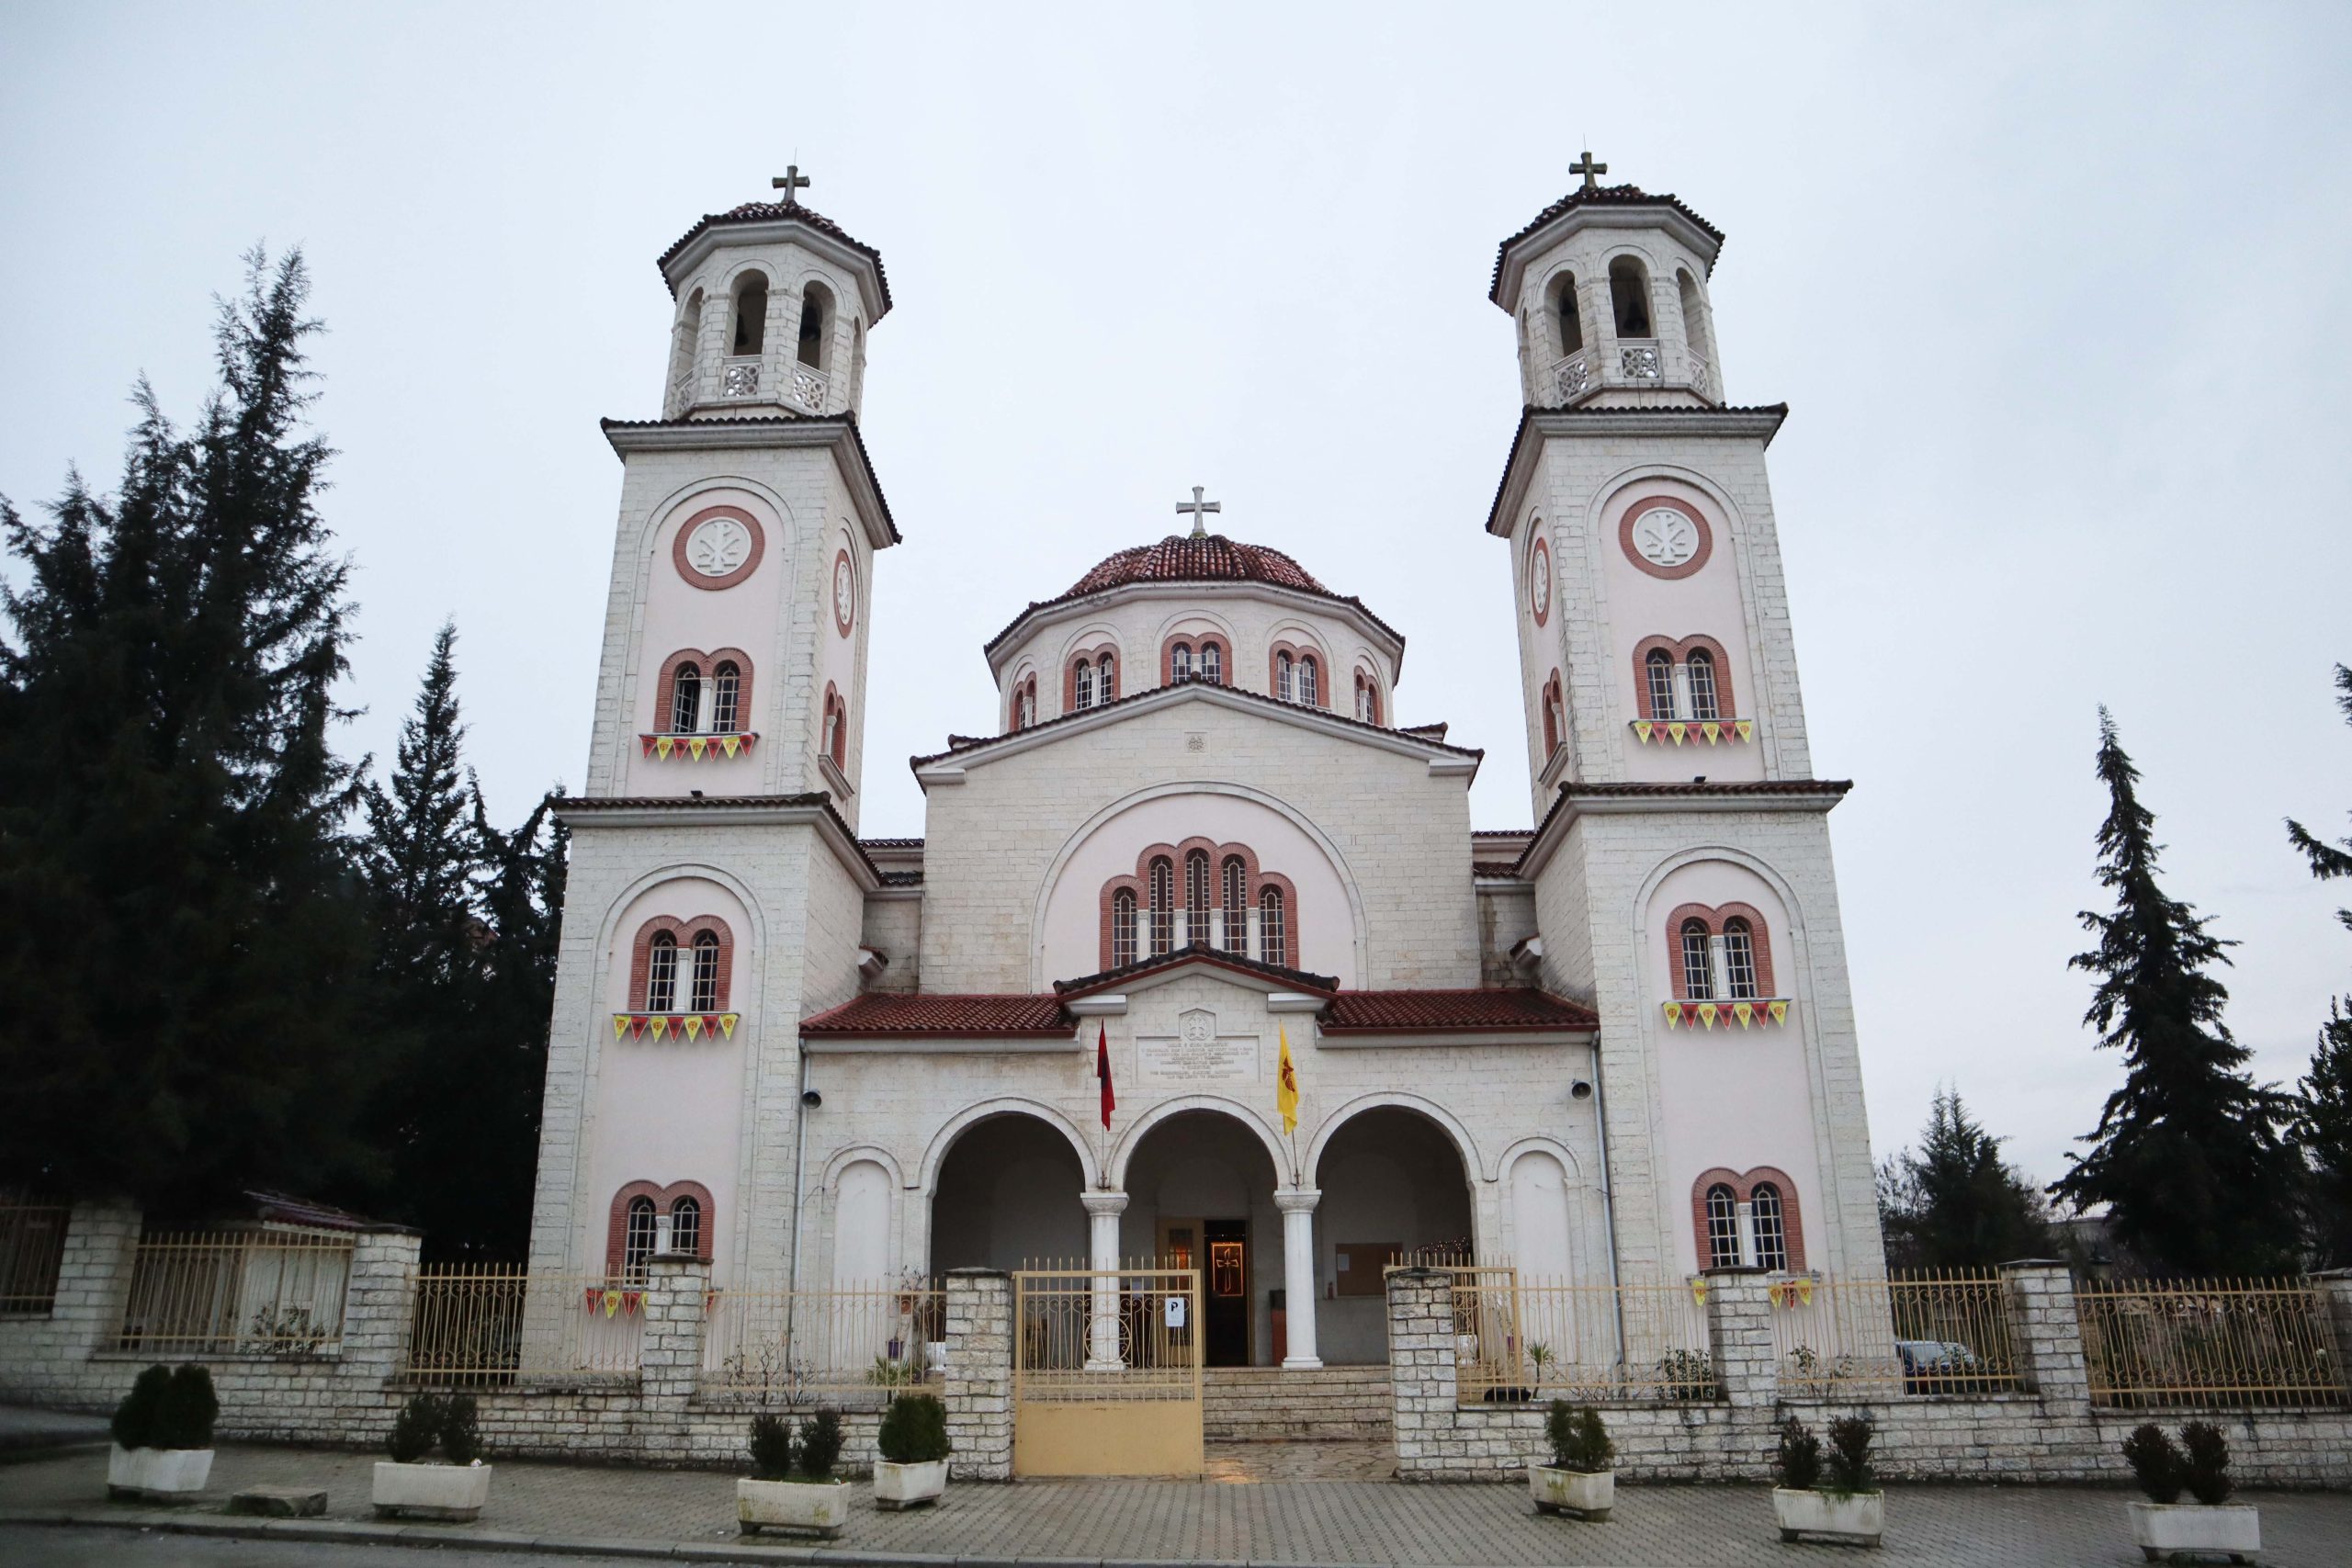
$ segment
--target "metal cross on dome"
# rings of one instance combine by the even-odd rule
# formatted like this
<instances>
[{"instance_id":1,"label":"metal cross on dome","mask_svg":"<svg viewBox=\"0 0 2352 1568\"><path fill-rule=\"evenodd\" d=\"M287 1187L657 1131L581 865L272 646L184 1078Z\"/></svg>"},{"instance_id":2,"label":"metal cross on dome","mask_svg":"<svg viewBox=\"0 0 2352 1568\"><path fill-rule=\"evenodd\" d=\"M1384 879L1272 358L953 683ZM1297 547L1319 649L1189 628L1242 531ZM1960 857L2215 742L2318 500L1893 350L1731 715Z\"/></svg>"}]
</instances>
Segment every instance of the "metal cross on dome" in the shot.
<instances>
[{"instance_id":1,"label":"metal cross on dome","mask_svg":"<svg viewBox=\"0 0 2352 1568\"><path fill-rule=\"evenodd\" d=\"M1599 189L1596 175L1608 173L1608 164L1595 162L1589 149L1582 152L1579 161L1571 164L1570 172L1583 175L1585 191Z\"/></svg>"},{"instance_id":2,"label":"metal cross on dome","mask_svg":"<svg viewBox=\"0 0 2352 1568\"><path fill-rule=\"evenodd\" d=\"M784 190L783 205L788 207L797 205L797 190L810 186L810 178L799 175L797 164L787 165L786 175L773 177L772 188Z\"/></svg>"},{"instance_id":3,"label":"metal cross on dome","mask_svg":"<svg viewBox=\"0 0 2352 1568\"><path fill-rule=\"evenodd\" d=\"M1197 538L1205 536L1204 513L1221 513L1221 503L1204 502L1204 486L1193 486L1192 502L1177 503L1176 510L1181 513L1190 513L1193 518L1192 536Z\"/></svg>"}]
</instances>

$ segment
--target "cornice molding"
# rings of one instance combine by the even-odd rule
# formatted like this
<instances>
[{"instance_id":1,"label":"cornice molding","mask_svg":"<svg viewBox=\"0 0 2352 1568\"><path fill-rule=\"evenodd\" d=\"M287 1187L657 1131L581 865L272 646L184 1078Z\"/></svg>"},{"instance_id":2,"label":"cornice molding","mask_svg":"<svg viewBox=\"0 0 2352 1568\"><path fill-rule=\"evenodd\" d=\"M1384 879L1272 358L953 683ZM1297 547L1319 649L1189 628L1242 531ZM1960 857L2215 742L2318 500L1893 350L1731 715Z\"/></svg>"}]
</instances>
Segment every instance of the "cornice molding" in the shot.
<instances>
[{"instance_id":1,"label":"cornice molding","mask_svg":"<svg viewBox=\"0 0 2352 1568\"><path fill-rule=\"evenodd\" d=\"M606 804L589 797L559 801L553 813L574 833L609 829L679 828L731 829L749 827L811 827L866 896L881 892L885 885L874 864L826 798L805 804L783 804L773 798L751 797L740 805L707 797L673 805L646 803L637 799Z\"/></svg>"},{"instance_id":2,"label":"cornice molding","mask_svg":"<svg viewBox=\"0 0 2352 1568\"><path fill-rule=\"evenodd\" d=\"M1524 409L1486 526L1488 534L1506 538L1533 475L1544 439L1609 439L1625 435L1696 437L1701 439L1757 440L1768 447L1790 412L1785 404L1758 408L1633 408Z\"/></svg>"},{"instance_id":3,"label":"cornice molding","mask_svg":"<svg viewBox=\"0 0 2352 1568\"><path fill-rule=\"evenodd\" d=\"M1126 582L1077 599L1043 603L1023 612L984 651L994 677L1001 682L1012 657L1034 633L1069 620L1085 618L1111 606L1140 600L1261 600L1279 604L1299 613L1330 617L1349 625L1388 659L1393 678L1400 678L1406 639L1362 608L1342 599L1256 580L1177 580Z\"/></svg>"},{"instance_id":4,"label":"cornice molding","mask_svg":"<svg viewBox=\"0 0 2352 1568\"><path fill-rule=\"evenodd\" d=\"M879 551L899 539L853 420L845 416L813 418L639 422L603 421L603 431L611 447L625 460L637 452L772 450L823 447L832 451L871 547Z\"/></svg>"}]
</instances>

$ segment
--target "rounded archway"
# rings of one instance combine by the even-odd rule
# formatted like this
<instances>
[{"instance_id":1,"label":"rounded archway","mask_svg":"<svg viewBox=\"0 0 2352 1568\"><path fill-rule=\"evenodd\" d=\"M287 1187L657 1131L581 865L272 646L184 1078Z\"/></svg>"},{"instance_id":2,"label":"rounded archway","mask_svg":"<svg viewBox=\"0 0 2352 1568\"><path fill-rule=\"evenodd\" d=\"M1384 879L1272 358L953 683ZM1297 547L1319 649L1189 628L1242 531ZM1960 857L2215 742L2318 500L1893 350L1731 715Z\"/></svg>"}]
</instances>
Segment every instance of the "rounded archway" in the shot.
<instances>
[{"instance_id":1,"label":"rounded archway","mask_svg":"<svg viewBox=\"0 0 2352 1568\"><path fill-rule=\"evenodd\" d=\"M935 1275L967 1266L1011 1270L1050 1263L1082 1267L1088 1252L1087 1217L1080 1198L1088 1178L1068 1134L1041 1117L1009 1111L982 1118L961 1130L941 1161L932 1198L930 1270Z\"/></svg>"},{"instance_id":2,"label":"rounded archway","mask_svg":"<svg viewBox=\"0 0 2352 1568\"><path fill-rule=\"evenodd\" d=\"M1121 1252L1128 1258L1154 1259L1162 1267L1193 1269L1201 1272L1204 1359L1209 1366L1272 1365L1278 1359L1272 1332L1272 1296L1283 1283L1282 1218L1273 1202L1278 1173L1261 1135L1232 1114L1192 1108L1163 1118L1147 1130L1123 1165L1128 1202L1121 1220Z\"/></svg>"},{"instance_id":3,"label":"rounded archway","mask_svg":"<svg viewBox=\"0 0 2352 1568\"><path fill-rule=\"evenodd\" d=\"M1369 1364L1387 1360L1385 1269L1388 1261L1406 1253L1471 1254L1475 1227L1470 1173L1452 1135L1433 1119L1406 1106L1374 1105L1352 1115L1324 1138L1312 1179L1321 1192L1315 1221L1317 1266L1321 1299L1317 1303L1318 1351L1326 1364Z\"/></svg>"}]
</instances>

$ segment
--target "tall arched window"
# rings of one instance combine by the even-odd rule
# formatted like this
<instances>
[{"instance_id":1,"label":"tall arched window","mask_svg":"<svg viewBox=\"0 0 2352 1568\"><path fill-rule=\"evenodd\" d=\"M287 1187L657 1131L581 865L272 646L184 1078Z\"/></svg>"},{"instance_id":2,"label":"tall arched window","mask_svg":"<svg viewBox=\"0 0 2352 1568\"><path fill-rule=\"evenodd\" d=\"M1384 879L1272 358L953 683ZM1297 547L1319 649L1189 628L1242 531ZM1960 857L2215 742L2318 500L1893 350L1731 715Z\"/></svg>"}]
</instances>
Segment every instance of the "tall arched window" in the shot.
<instances>
[{"instance_id":1,"label":"tall arched window","mask_svg":"<svg viewBox=\"0 0 2352 1568\"><path fill-rule=\"evenodd\" d=\"M673 391L673 407L680 411L692 402L695 389L695 373L704 304L704 292L698 288L692 292L674 327L671 382Z\"/></svg>"},{"instance_id":2,"label":"tall arched window","mask_svg":"<svg viewBox=\"0 0 2352 1568\"><path fill-rule=\"evenodd\" d=\"M1077 662L1074 672L1073 706L1075 710L1083 710L1094 706L1094 669L1091 660L1081 657Z\"/></svg>"},{"instance_id":3,"label":"tall arched window","mask_svg":"<svg viewBox=\"0 0 2352 1568\"><path fill-rule=\"evenodd\" d=\"M1185 856L1186 887L1186 929L1184 940L1188 944L1204 947L1209 945L1211 897L1209 855L1205 851L1193 850Z\"/></svg>"},{"instance_id":4,"label":"tall arched window","mask_svg":"<svg viewBox=\"0 0 2352 1568\"><path fill-rule=\"evenodd\" d=\"M1677 279L1688 347L1701 366L1712 361L1713 355L1707 326L1705 307L1695 280L1688 270L1678 268ZM1695 378L1705 380L1702 370Z\"/></svg>"},{"instance_id":5,"label":"tall arched window","mask_svg":"<svg viewBox=\"0 0 2352 1568\"><path fill-rule=\"evenodd\" d=\"M682 1195L672 1202L670 1213L672 1221L671 1250L673 1254L693 1257L702 1256L702 1206L695 1197Z\"/></svg>"},{"instance_id":6,"label":"tall arched window","mask_svg":"<svg viewBox=\"0 0 2352 1568\"><path fill-rule=\"evenodd\" d=\"M1555 326L1560 355L1564 356L1577 353L1584 346L1579 314L1576 280L1572 274L1562 273L1554 278L1550 289L1550 314Z\"/></svg>"},{"instance_id":7,"label":"tall arched window","mask_svg":"<svg viewBox=\"0 0 2352 1568\"><path fill-rule=\"evenodd\" d=\"M1248 914L1247 884L1247 864L1239 855L1229 855L1221 864L1221 907L1224 947L1227 952L1240 953L1246 951Z\"/></svg>"},{"instance_id":8,"label":"tall arched window","mask_svg":"<svg viewBox=\"0 0 2352 1568\"><path fill-rule=\"evenodd\" d=\"M706 931L695 935L692 947L692 971L689 1006L686 1010L700 1012L717 1011L719 1005L719 976L720 945L716 932Z\"/></svg>"},{"instance_id":9,"label":"tall arched window","mask_svg":"<svg viewBox=\"0 0 2352 1568\"><path fill-rule=\"evenodd\" d=\"M1295 660L1288 652L1277 654L1275 661L1276 678L1276 697L1284 702L1295 701Z\"/></svg>"},{"instance_id":10,"label":"tall arched window","mask_svg":"<svg viewBox=\"0 0 2352 1568\"><path fill-rule=\"evenodd\" d=\"M1298 659L1296 678L1297 689L1297 701L1306 705L1317 705L1318 701L1317 661L1313 655L1303 655Z\"/></svg>"},{"instance_id":11,"label":"tall arched window","mask_svg":"<svg viewBox=\"0 0 2352 1568\"><path fill-rule=\"evenodd\" d=\"M1685 995L1689 999L1704 1000L1713 999L1714 991L1710 950L1710 931L1704 920L1694 917L1684 920L1679 932L1680 961L1683 972Z\"/></svg>"},{"instance_id":12,"label":"tall arched window","mask_svg":"<svg viewBox=\"0 0 2352 1568\"><path fill-rule=\"evenodd\" d=\"M1733 1189L1727 1184L1718 1183L1708 1188L1705 1195L1707 1258L1707 1268L1737 1268L1742 1260L1737 1219L1737 1201Z\"/></svg>"},{"instance_id":13,"label":"tall arched window","mask_svg":"<svg viewBox=\"0 0 2352 1568\"><path fill-rule=\"evenodd\" d=\"M1199 650L1196 671L1198 679L1213 683L1223 683L1223 651L1220 644L1212 640L1204 640Z\"/></svg>"},{"instance_id":14,"label":"tall arched window","mask_svg":"<svg viewBox=\"0 0 2352 1568\"><path fill-rule=\"evenodd\" d=\"M625 1282L641 1284L645 1281L648 1261L653 1254L657 1234L656 1204L651 1197L640 1195L631 1199L628 1204L622 1258L622 1276Z\"/></svg>"},{"instance_id":15,"label":"tall arched window","mask_svg":"<svg viewBox=\"0 0 2352 1568\"><path fill-rule=\"evenodd\" d=\"M1114 655L1107 651L1101 655L1097 664L1097 699L1099 703L1109 703L1116 697L1116 668Z\"/></svg>"},{"instance_id":16,"label":"tall arched window","mask_svg":"<svg viewBox=\"0 0 2352 1568\"><path fill-rule=\"evenodd\" d=\"M1150 904L1150 953L1154 957L1170 953L1172 945L1174 895L1174 869L1172 862L1163 856L1153 859L1148 869L1148 894Z\"/></svg>"},{"instance_id":17,"label":"tall arched window","mask_svg":"<svg viewBox=\"0 0 2352 1568\"><path fill-rule=\"evenodd\" d=\"M1134 963L1137 960L1136 900L1133 891L1123 888L1114 894L1113 901L1112 967L1121 967Z\"/></svg>"},{"instance_id":18,"label":"tall arched window","mask_svg":"<svg viewBox=\"0 0 2352 1568\"><path fill-rule=\"evenodd\" d=\"M1704 649L1694 649L1689 654L1686 668L1690 694L1690 717L1697 720L1713 720L1720 717L1714 662L1712 655ZM1653 660L1658 656L1653 652Z\"/></svg>"},{"instance_id":19,"label":"tall arched window","mask_svg":"<svg viewBox=\"0 0 2352 1568\"><path fill-rule=\"evenodd\" d=\"M1260 897L1261 954L1263 962L1287 967L1289 959L1283 896L1279 889L1269 887L1262 891Z\"/></svg>"},{"instance_id":20,"label":"tall arched window","mask_svg":"<svg viewBox=\"0 0 2352 1568\"><path fill-rule=\"evenodd\" d=\"M1362 671L1358 671L1355 677L1355 716L1363 723L1376 724L1381 723L1377 686L1373 678Z\"/></svg>"},{"instance_id":21,"label":"tall arched window","mask_svg":"<svg viewBox=\"0 0 2352 1568\"><path fill-rule=\"evenodd\" d=\"M1621 338L1646 339L1654 336L1647 273L1640 259L1623 254L1611 261L1608 272L1616 335Z\"/></svg>"},{"instance_id":22,"label":"tall arched window","mask_svg":"<svg viewBox=\"0 0 2352 1568\"><path fill-rule=\"evenodd\" d=\"M689 734L698 732L702 681L700 668L689 662L679 664L673 674L670 722L672 733Z\"/></svg>"},{"instance_id":23,"label":"tall arched window","mask_svg":"<svg viewBox=\"0 0 2352 1568\"><path fill-rule=\"evenodd\" d=\"M1654 649L1647 655L1645 661L1649 711L1648 717L1665 721L1673 718L1676 712L1673 674L1673 659L1670 652L1662 649Z\"/></svg>"},{"instance_id":24,"label":"tall arched window","mask_svg":"<svg viewBox=\"0 0 2352 1568\"><path fill-rule=\"evenodd\" d=\"M1770 1182L1758 1182L1750 1192L1751 1214L1756 1240L1756 1266L1767 1270L1784 1271L1790 1268L1790 1261L1782 1201L1778 1187Z\"/></svg>"},{"instance_id":25,"label":"tall arched window","mask_svg":"<svg viewBox=\"0 0 2352 1568\"><path fill-rule=\"evenodd\" d=\"M1181 682L1192 679L1193 674L1193 650L1190 643L1180 640L1171 647L1170 665L1171 682Z\"/></svg>"},{"instance_id":26,"label":"tall arched window","mask_svg":"<svg viewBox=\"0 0 2352 1568\"><path fill-rule=\"evenodd\" d=\"M820 284L812 282L804 288L798 331L797 356L800 364L822 369L827 362L831 323L831 296Z\"/></svg>"},{"instance_id":27,"label":"tall arched window","mask_svg":"<svg viewBox=\"0 0 2352 1568\"><path fill-rule=\"evenodd\" d=\"M1724 921L1723 933L1726 988L1729 1000L1754 999L1758 994L1753 935L1749 922L1743 917L1732 917Z\"/></svg>"},{"instance_id":28,"label":"tall arched window","mask_svg":"<svg viewBox=\"0 0 2352 1568\"><path fill-rule=\"evenodd\" d=\"M670 931L657 931L650 940L644 1002L645 1010L650 1013L669 1013L676 1010L678 955L676 938Z\"/></svg>"},{"instance_id":29,"label":"tall arched window","mask_svg":"<svg viewBox=\"0 0 2352 1568\"><path fill-rule=\"evenodd\" d=\"M741 669L733 660L722 660L713 668L712 732L718 734L732 734L740 728L740 705Z\"/></svg>"},{"instance_id":30,"label":"tall arched window","mask_svg":"<svg viewBox=\"0 0 2352 1568\"><path fill-rule=\"evenodd\" d=\"M735 355L754 355L763 352L764 326L768 302L768 283L763 274L750 272L738 280L733 292L733 319L730 353Z\"/></svg>"}]
</instances>

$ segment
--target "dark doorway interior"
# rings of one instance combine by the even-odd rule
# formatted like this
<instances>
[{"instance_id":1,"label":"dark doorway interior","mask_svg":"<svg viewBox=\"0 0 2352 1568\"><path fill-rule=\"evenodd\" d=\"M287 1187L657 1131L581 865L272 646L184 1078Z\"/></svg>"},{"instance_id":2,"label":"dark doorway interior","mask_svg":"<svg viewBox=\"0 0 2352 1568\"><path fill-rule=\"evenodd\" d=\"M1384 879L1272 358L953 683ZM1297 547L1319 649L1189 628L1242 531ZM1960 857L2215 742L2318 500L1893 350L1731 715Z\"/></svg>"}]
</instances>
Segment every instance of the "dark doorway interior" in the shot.
<instances>
[{"instance_id":1,"label":"dark doorway interior","mask_svg":"<svg viewBox=\"0 0 2352 1568\"><path fill-rule=\"evenodd\" d=\"M1204 1315L1205 1322L1204 1363L1211 1367L1249 1365L1248 1223L1244 1220L1211 1220L1204 1222Z\"/></svg>"}]
</instances>

